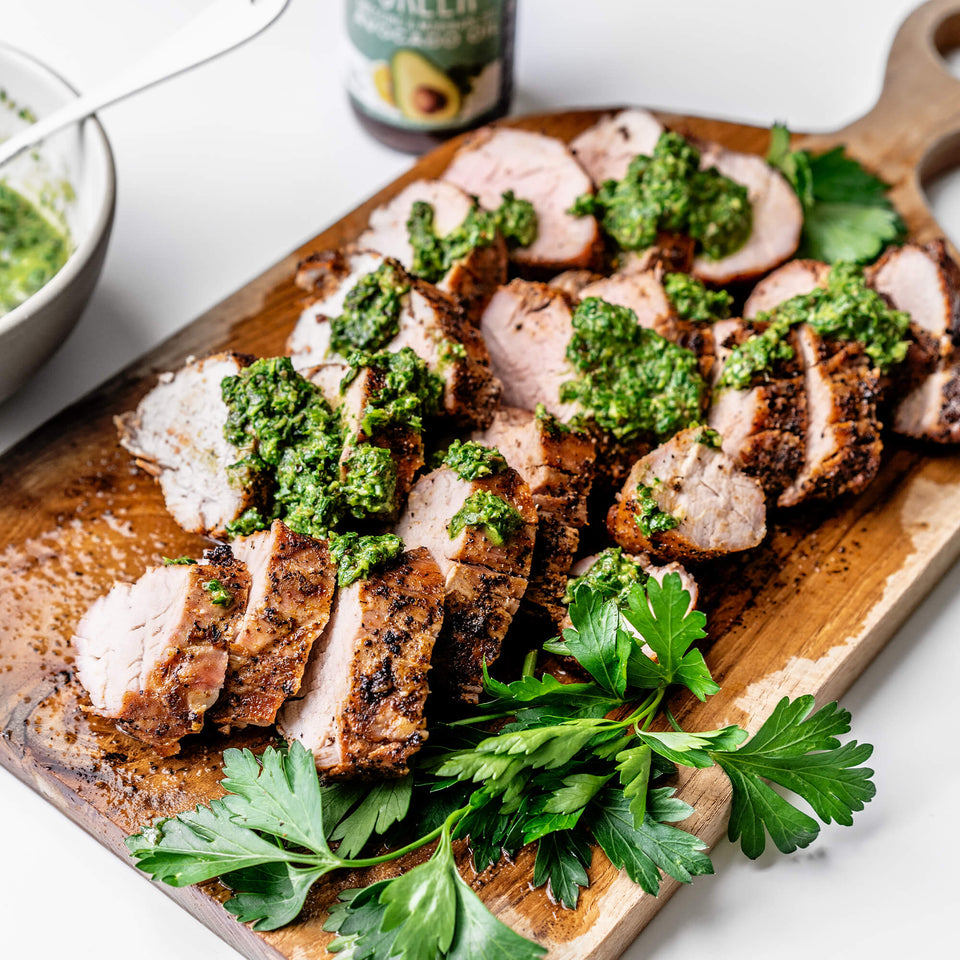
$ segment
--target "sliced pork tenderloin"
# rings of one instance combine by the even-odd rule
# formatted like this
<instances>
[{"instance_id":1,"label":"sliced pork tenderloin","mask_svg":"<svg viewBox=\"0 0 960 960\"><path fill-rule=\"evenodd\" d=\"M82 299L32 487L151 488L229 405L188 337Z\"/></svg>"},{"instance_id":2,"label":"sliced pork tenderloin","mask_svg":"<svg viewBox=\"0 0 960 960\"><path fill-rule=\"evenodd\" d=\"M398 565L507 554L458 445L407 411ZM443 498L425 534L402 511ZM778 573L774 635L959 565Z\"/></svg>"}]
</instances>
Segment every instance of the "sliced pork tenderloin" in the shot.
<instances>
[{"instance_id":1,"label":"sliced pork tenderloin","mask_svg":"<svg viewBox=\"0 0 960 960\"><path fill-rule=\"evenodd\" d=\"M943 443L960 443L957 348L960 344L960 269L948 253L945 241L941 239L922 246L911 243L889 249L867 273L868 281L898 309L911 314L911 347L890 392L902 398L895 406L892 416L893 431L908 436Z\"/></svg>"},{"instance_id":2,"label":"sliced pork tenderloin","mask_svg":"<svg viewBox=\"0 0 960 960\"><path fill-rule=\"evenodd\" d=\"M338 571L324 541L295 533L276 520L270 529L232 541L232 553L246 565L251 581L248 604L230 640L227 673L221 694L208 717L225 732L250 725L270 726L285 699L298 693L313 643L321 635L328 621Z\"/></svg>"},{"instance_id":3,"label":"sliced pork tenderloin","mask_svg":"<svg viewBox=\"0 0 960 960\"><path fill-rule=\"evenodd\" d=\"M580 532L577 527L564 522L562 514L538 508L537 534L528 585L521 602L521 609L537 620L555 624L563 617L565 610L563 599L570 570L579 546Z\"/></svg>"},{"instance_id":4,"label":"sliced pork tenderloin","mask_svg":"<svg viewBox=\"0 0 960 960\"><path fill-rule=\"evenodd\" d=\"M220 353L200 360L190 359L178 372L161 374L157 385L141 400L136 410L115 418L120 444L134 456L138 465L158 481L167 509L185 531L220 537L225 536L225 527L247 509L260 503L264 492L255 485L237 483L227 469L242 456L223 436L229 410L221 397L221 383L224 378L236 375L252 361L251 357L233 353Z\"/></svg>"},{"instance_id":5,"label":"sliced pork tenderloin","mask_svg":"<svg viewBox=\"0 0 960 960\"><path fill-rule=\"evenodd\" d=\"M371 215L367 229L356 241L361 248L377 251L400 262L410 272L414 265L414 253L407 224L414 205L418 201L430 204L434 212L434 229L439 237L444 237L463 223L473 207L474 199L450 182L438 180L419 180L410 184L389 202L375 210ZM507 246L499 233L493 243L475 247L464 257L453 264L437 285L438 289L450 295L461 305L468 320L476 325L487 302L497 287L507 282Z\"/></svg>"},{"instance_id":6,"label":"sliced pork tenderloin","mask_svg":"<svg viewBox=\"0 0 960 960\"><path fill-rule=\"evenodd\" d=\"M790 261L772 272L754 287L744 306L743 315L745 319L752 319L762 312L768 312L785 301L797 296L805 295L820 287L825 287L830 269L829 265L821 261L806 259L799 259Z\"/></svg>"},{"instance_id":7,"label":"sliced pork tenderloin","mask_svg":"<svg viewBox=\"0 0 960 960\"><path fill-rule=\"evenodd\" d=\"M761 157L728 150L714 144L702 152L701 169L716 167L721 174L747 187L753 214L752 230L745 244L732 254L714 261L702 255L695 258L691 272L701 281L721 286L763 275L791 257L798 248L803 222L803 212L799 199L786 179Z\"/></svg>"},{"instance_id":8,"label":"sliced pork tenderloin","mask_svg":"<svg viewBox=\"0 0 960 960\"><path fill-rule=\"evenodd\" d=\"M759 544L766 533L764 492L759 482L742 471L730 456L703 441L703 429L694 427L682 431L635 463L608 517L608 528L615 541L628 553L646 553L659 560L680 562L704 560L751 548Z\"/></svg>"},{"instance_id":9,"label":"sliced pork tenderloin","mask_svg":"<svg viewBox=\"0 0 960 960\"><path fill-rule=\"evenodd\" d=\"M487 430L474 432L469 438L487 446L498 448L509 465L523 477L539 510L555 514L572 527L584 527L587 519L587 500L591 488L597 451L593 438L583 432L565 428L548 415L539 417L527 410L506 406L499 409Z\"/></svg>"},{"instance_id":10,"label":"sliced pork tenderloin","mask_svg":"<svg viewBox=\"0 0 960 960\"><path fill-rule=\"evenodd\" d=\"M537 526L537 512L526 483L516 471L509 468L496 475L467 482L446 466L422 476L412 488L404 511L393 531L407 543L425 546L437 560L444 580L445 620L436 649L434 685L445 697L475 703L482 688L482 666L498 659L504 637L526 588L531 566ZM520 514L521 527L498 544L483 527L467 526L453 538L447 527L471 494L488 493L502 498Z\"/></svg>"},{"instance_id":11,"label":"sliced pork tenderloin","mask_svg":"<svg viewBox=\"0 0 960 960\"><path fill-rule=\"evenodd\" d=\"M117 583L91 606L81 620L72 639L76 655L76 675L91 700L91 713L116 721L121 731L152 746L162 757L178 753L183 736L201 731L205 714L220 694L228 665L228 648L247 603L250 578L243 564L232 559L227 548L216 560L199 565L169 565L148 570L136 583Z\"/></svg>"},{"instance_id":12,"label":"sliced pork tenderloin","mask_svg":"<svg viewBox=\"0 0 960 960\"><path fill-rule=\"evenodd\" d=\"M802 366L797 356L796 336L791 332L788 338L796 355L793 359L779 361L750 387L738 390L730 388L713 389L707 424L720 434L723 452L735 460L744 471L760 481L769 497L776 498L795 478L803 466L807 426L807 403ZM760 330L751 324L739 319L717 321L713 329L717 353L713 383L719 379L731 351Z\"/></svg>"},{"instance_id":13,"label":"sliced pork tenderloin","mask_svg":"<svg viewBox=\"0 0 960 960\"><path fill-rule=\"evenodd\" d=\"M873 480L879 468L882 445L877 408L880 377L859 343L824 340L805 323L796 328L796 341L804 372L804 388L807 400L807 425L803 465L791 484L779 495L779 506L794 506L810 498L833 499L845 493L859 493Z\"/></svg>"},{"instance_id":14,"label":"sliced pork tenderloin","mask_svg":"<svg viewBox=\"0 0 960 960\"><path fill-rule=\"evenodd\" d=\"M409 760L427 738L424 707L428 691L428 672L435 642L443 621L443 581L438 566L425 548L408 551L389 567L338 591L327 627L315 643L303 679L300 698L287 701L278 715L277 727L288 740L298 740L313 752L319 773L329 778L370 778L399 777L407 774Z\"/></svg>"},{"instance_id":15,"label":"sliced pork tenderloin","mask_svg":"<svg viewBox=\"0 0 960 960\"><path fill-rule=\"evenodd\" d=\"M399 264L376 253L352 249L314 256L303 262L298 272L298 283L313 290L314 298L303 312L287 342L287 349L297 370L313 369L320 365L342 360L331 347L331 319L342 315L345 297L363 277L379 268L384 263L390 263L410 290L402 296L397 334L382 347L393 352L410 347L444 383L443 413L456 425L473 426L487 424L499 400L500 384L492 374L488 352L481 336L451 299L432 285L406 274Z\"/></svg>"},{"instance_id":16,"label":"sliced pork tenderloin","mask_svg":"<svg viewBox=\"0 0 960 960\"><path fill-rule=\"evenodd\" d=\"M531 245L510 250L510 258L522 268L554 272L572 268L595 268L603 255L598 224L592 216L576 217L568 212L578 197L593 190L592 182L566 146L557 139L538 133L501 127L480 129L456 153L442 177L475 197L483 207L493 210L501 204L503 192L512 191L516 197L531 202L537 216L537 237Z\"/></svg>"},{"instance_id":17,"label":"sliced pork tenderloin","mask_svg":"<svg viewBox=\"0 0 960 960\"><path fill-rule=\"evenodd\" d=\"M893 429L898 433L905 436L947 444L960 443L960 362L948 363L941 361L939 368L927 377L898 403L894 412Z\"/></svg>"},{"instance_id":18,"label":"sliced pork tenderloin","mask_svg":"<svg viewBox=\"0 0 960 960\"><path fill-rule=\"evenodd\" d=\"M503 384L502 403L532 411L540 402L552 414L564 421L576 413L576 405L569 403L561 404L559 398L561 385L574 377L574 371L566 357L566 349L573 335L571 302L562 291L541 283L516 279L495 293L482 316L480 329L490 354L493 370Z\"/></svg>"},{"instance_id":19,"label":"sliced pork tenderloin","mask_svg":"<svg viewBox=\"0 0 960 960\"><path fill-rule=\"evenodd\" d=\"M602 117L599 121L579 135L570 144L570 150L597 186L609 179L622 180L633 158L638 155L650 156L665 128L652 114L645 110L633 108Z\"/></svg>"},{"instance_id":20,"label":"sliced pork tenderloin","mask_svg":"<svg viewBox=\"0 0 960 960\"><path fill-rule=\"evenodd\" d=\"M604 275L591 270L573 269L558 274L548 281L548 286L561 291L574 301L579 299L580 291L589 284L603 279Z\"/></svg>"}]
</instances>

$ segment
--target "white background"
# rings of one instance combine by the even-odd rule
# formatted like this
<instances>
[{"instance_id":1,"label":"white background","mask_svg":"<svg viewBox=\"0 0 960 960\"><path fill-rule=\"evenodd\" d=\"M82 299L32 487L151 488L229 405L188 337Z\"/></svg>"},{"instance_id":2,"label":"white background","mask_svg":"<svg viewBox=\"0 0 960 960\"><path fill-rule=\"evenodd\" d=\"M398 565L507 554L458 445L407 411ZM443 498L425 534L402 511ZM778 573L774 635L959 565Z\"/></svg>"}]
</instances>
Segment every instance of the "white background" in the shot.
<instances>
[{"instance_id":1,"label":"white background","mask_svg":"<svg viewBox=\"0 0 960 960\"><path fill-rule=\"evenodd\" d=\"M102 119L115 150L119 185L116 225L102 280L78 328L48 365L0 411L0 450L237 288L404 170L410 160L365 137L350 115L339 79L343 37L341 4L335 0L292 0L291 8L266 35L215 63L104 112ZM956 798L960 780L952 703L959 665L960 566L948 575L843 700L855 716L854 736L875 743L878 795L851 828L827 827L810 850L788 857L769 853L753 864L724 841L713 854L718 876L699 879L670 902L626 954L630 959L685 960L693 956L752 958L957 956ZM519 0L516 112L629 102L766 124L781 118L795 129L826 130L841 126L867 110L879 92L886 51L912 0L722 0L687 2ZM107 960L236 960L237 954L12 777L0 770L0 956ZM83 90L132 60L205 5L197 0L0 0L0 38L41 57ZM948 234L960 241L960 178L948 178L931 188L935 211Z\"/></svg>"}]
</instances>

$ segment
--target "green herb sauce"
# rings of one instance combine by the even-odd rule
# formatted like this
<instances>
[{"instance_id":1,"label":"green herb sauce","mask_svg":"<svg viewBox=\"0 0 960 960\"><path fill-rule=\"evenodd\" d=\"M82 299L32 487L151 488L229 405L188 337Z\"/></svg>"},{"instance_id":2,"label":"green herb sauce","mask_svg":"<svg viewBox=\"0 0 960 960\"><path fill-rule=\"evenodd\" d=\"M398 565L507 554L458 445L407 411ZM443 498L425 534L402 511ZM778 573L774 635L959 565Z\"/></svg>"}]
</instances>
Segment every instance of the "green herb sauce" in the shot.
<instances>
[{"instance_id":1,"label":"green herb sauce","mask_svg":"<svg viewBox=\"0 0 960 960\"><path fill-rule=\"evenodd\" d=\"M402 307L402 298L409 290L409 284L398 275L396 268L392 264L384 262L374 271L363 276L347 294L344 303L343 313L331 321L331 349L337 353L346 355L355 350L375 351L381 349L399 333L399 319Z\"/></svg>"},{"instance_id":2,"label":"green herb sauce","mask_svg":"<svg viewBox=\"0 0 960 960\"><path fill-rule=\"evenodd\" d=\"M203 588L209 593L211 602L215 605L225 607L231 606L233 602L233 597L224 587L220 580L216 579L212 579L203 583Z\"/></svg>"},{"instance_id":3,"label":"green herb sauce","mask_svg":"<svg viewBox=\"0 0 960 960\"><path fill-rule=\"evenodd\" d=\"M708 290L703 283L690 275L679 273L669 273L664 276L663 284L664 290L677 315L683 319L698 322L711 322L730 317L733 298L726 290Z\"/></svg>"},{"instance_id":4,"label":"green herb sauce","mask_svg":"<svg viewBox=\"0 0 960 960\"><path fill-rule=\"evenodd\" d=\"M46 218L38 207L4 183L0 181L0 316L10 312L42 287L62 268L70 254L70 242L67 234Z\"/></svg>"},{"instance_id":5,"label":"green herb sauce","mask_svg":"<svg viewBox=\"0 0 960 960\"><path fill-rule=\"evenodd\" d=\"M678 133L664 132L660 137L651 156L639 155L632 160L623 179L604 181L595 194L587 194L578 198L571 210L576 216L593 215L599 219L604 230L622 249L641 250L653 245L660 231L683 233L695 238L700 253L710 259L722 259L742 247L752 231L753 212L746 187L722 175L714 168L700 170L700 152Z\"/></svg>"},{"instance_id":6,"label":"green herb sauce","mask_svg":"<svg viewBox=\"0 0 960 960\"><path fill-rule=\"evenodd\" d=\"M637 489L637 501L639 510L634 519L642 534L649 539L661 533L674 529L679 526L680 520L673 515L663 511L653 495L651 486L640 485Z\"/></svg>"},{"instance_id":7,"label":"green herb sauce","mask_svg":"<svg viewBox=\"0 0 960 960\"><path fill-rule=\"evenodd\" d=\"M467 526L482 527L486 535L494 545L500 546L523 526L523 519L517 510L500 497L489 492L480 490L470 495L448 524L448 532L450 539L456 538Z\"/></svg>"},{"instance_id":8,"label":"green herb sauce","mask_svg":"<svg viewBox=\"0 0 960 960\"><path fill-rule=\"evenodd\" d=\"M435 284L444 277L454 263L466 257L473 249L493 245L499 230L510 247L530 245L537 237L537 220L535 211L528 201L515 198L511 190L502 195L504 200L496 211L485 211L475 202L460 226L441 237L437 234L434 224L434 207L425 201L414 201L407 223L408 236L414 254L411 273Z\"/></svg>"},{"instance_id":9,"label":"green herb sauce","mask_svg":"<svg viewBox=\"0 0 960 960\"><path fill-rule=\"evenodd\" d=\"M161 558L164 566L193 565L197 564L196 560L186 556L182 556L177 558L170 558L165 556Z\"/></svg>"},{"instance_id":10,"label":"green herb sauce","mask_svg":"<svg viewBox=\"0 0 960 960\"><path fill-rule=\"evenodd\" d=\"M462 343L443 338L440 342L438 350L439 360L439 368L444 369L457 362L465 361L467 358L467 352L465 347Z\"/></svg>"},{"instance_id":11,"label":"green herb sauce","mask_svg":"<svg viewBox=\"0 0 960 960\"><path fill-rule=\"evenodd\" d=\"M361 425L362 432L369 436L395 425L403 424L422 431L424 419L436 415L441 408L444 386L442 379L430 371L424 361L408 346L396 352L382 351L374 354L358 351L347 358L350 370L341 383L340 389L342 394L363 368L374 368L382 374L383 382L376 394L366 405Z\"/></svg>"},{"instance_id":12,"label":"green herb sauce","mask_svg":"<svg viewBox=\"0 0 960 960\"><path fill-rule=\"evenodd\" d=\"M395 505L397 478L396 465L389 450L372 444L364 443L354 447L342 464L344 478L341 489L342 501L355 518L363 518L373 515L390 513Z\"/></svg>"},{"instance_id":13,"label":"green herb sauce","mask_svg":"<svg viewBox=\"0 0 960 960\"><path fill-rule=\"evenodd\" d=\"M564 423L548 412L544 404L538 403L535 409L535 418L542 431L550 438L558 441L575 432L572 427Z\"/></svg>"},{"instance_id":14,"label":"green herb sauce","mask_svg":"<svg viewBox=\"0 0 960 960\"><path fill-rule=\"evenodd\" d=\"M578 378L562 385L560 395L561 402L577 401L581 408L580 419L592 421L601 429L621 441L631 441L643 436L667 437L698 421L706 389L694 353L639 325L633 310L592 297L581 302L572 316L574 334L567 348L566 356L579 374Z\"/></svg>"},{"instance_id":15,"label":"green herb sauce","mask_svg":"<svg viewBox=\"0 0 960 960\"><path fill-rule=\"evenodd\" d=\"M345 587L360 579L365 579L376 569L380 568L400 556L404 550L403 540L395 535L391 534L365 536L352 532L341 534L333 534L328 541L331 557L338 565L338 583L340 587Z\"/></svg>"},{"instance_id":16,"label":"green herb sauce","mask_svg":"<svg viewBox=\"0 0 960 960\"><path fill-rule=\"evenodd\" d=\"M722 446L722 437L719 432L709 427L701 427L696 436L696 442L714 449L720 449Z\"/></svg>"},{"instance_id":17,"label":"green herb sauce","mask_svg":"<svg viewBox=\"0 0 960 960\"><path fill-rule=\"evenodd\" d=\"M498 474L508 467L506 461L497 448L491 448L474 441L463 442L459 440L454 440L439 461L455 471L462 480L473 480Z\"/></svg>"},{"instance_id":18,"label":"green herb sauce","mask_svg":"<svg viewBox=\"0 0 960 960\"><path fill-rule=\"evenodd\" d=\"M569 578L562 603L568 604L572 603L578 588L584 585L600 594L603 599L616 599L618 603L623 602L631 587L637 583L645 584L649 576L634 559L627 555L617 546L602 551L588 570L579 576Z\"/></svg>"},{"instance_id":19,"label":"green herb sauce","mask_svg":"<svg viewBox=\"0 0 960 960\"><path fill-rule=\"evenodd\" d=\"M763 332L753 336L732 351L718 383L721 388L746 389L757 376L767 373L777 361L792 358L795 352L786 339L791 327L806 322L822 337L862 342L867 355L883 373L905 359L909 344L906 338L910 321L908 313L891 309L880 295L866 285L862 267L850 262L838 262L830 269L826 286L792 298L780 304L771 311L757 315L756 322L770 324Z\"/></svg>"}]
</instances>

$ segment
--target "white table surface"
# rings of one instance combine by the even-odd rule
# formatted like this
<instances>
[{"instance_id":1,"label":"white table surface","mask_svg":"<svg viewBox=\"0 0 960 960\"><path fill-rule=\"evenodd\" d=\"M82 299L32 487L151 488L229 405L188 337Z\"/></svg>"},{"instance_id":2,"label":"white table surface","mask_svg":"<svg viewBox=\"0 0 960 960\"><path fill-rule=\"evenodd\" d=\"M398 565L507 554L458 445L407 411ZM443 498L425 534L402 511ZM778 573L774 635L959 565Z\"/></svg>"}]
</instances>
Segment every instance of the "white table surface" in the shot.
<instances>
[{"instance_id":1,"label":"white table surface","mask_svg":"<svg viewBox=\"0 0 960 960\"><path fill-rule=\"evenodd\" d=\"M410 161L369 139L354 122L341 88L342 8L338 0L292 0L291 8L266 35L217 62L104 112L102 119L115 150L119 187L116 225L102 280L81 322L56 356L0 412L0 450L13 444L50 416L182 326L404 170ZM718 876L699 879L672 899L626 954L629 959L686 960L692 956L752 958L957 956L956 923L958 840L953 811L960 782L950 706L960 655L960 565L947 575L843 700L854 713L854 737L875 743L877 796L850 828L826 827L812 848L789 857L769 853L753 863L724 841L713 854ZM740 0L675 2L520 0L517 58L517 112L627 102L766 124L780 118L796 129L835 129L866 111L879 91L887 48L912 0ZM113 960L236 960L238 954L11 776L0 773L0 956ZM41 57L83 90L135 58L203 6L204 0L2 0L2 39ZM931 190L935 212L954 241L960 240L960 178L947 177Z\"/></svg>"}]
</instances>

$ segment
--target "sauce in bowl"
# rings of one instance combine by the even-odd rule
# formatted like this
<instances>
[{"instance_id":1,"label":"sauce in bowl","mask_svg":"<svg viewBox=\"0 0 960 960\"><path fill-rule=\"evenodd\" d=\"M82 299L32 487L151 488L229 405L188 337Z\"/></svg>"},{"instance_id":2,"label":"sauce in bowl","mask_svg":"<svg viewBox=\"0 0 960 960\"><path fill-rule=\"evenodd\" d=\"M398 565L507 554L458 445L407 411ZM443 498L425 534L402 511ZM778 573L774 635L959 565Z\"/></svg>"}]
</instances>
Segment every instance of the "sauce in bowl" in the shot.
<instances>
[{"instance_id":1,"label":"sauce in bowl","mask_svg":"<svg viewBox=\"0 0 960 960\"><path fill-rule=\"evenodd\" d=\"M0 182L0 317L11 311L47 283L67 261L71 247L68 233L45 216L39 207L5 183Z\"/></svg>"}]
</instances>

